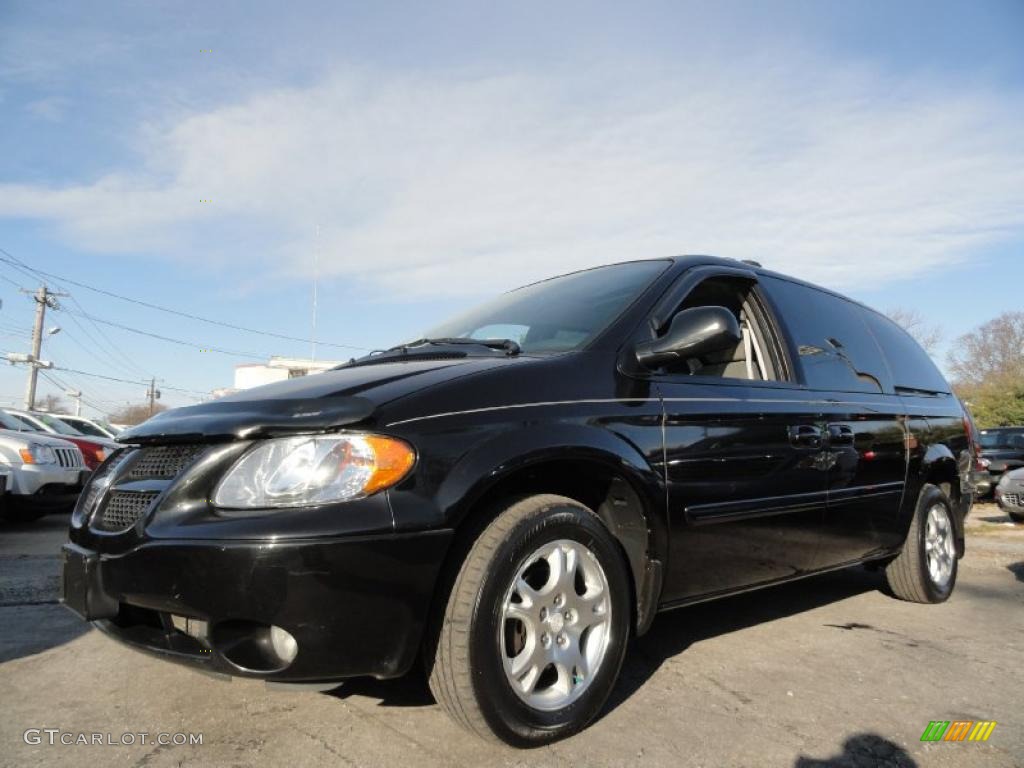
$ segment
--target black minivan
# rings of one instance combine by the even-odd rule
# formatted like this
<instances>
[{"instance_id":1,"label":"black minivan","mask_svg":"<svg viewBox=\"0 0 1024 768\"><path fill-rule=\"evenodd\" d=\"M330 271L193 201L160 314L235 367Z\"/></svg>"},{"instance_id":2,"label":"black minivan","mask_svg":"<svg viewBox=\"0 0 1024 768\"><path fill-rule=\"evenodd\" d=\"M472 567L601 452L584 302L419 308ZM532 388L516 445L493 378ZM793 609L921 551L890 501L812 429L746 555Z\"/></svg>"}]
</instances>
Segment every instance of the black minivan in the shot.
<instances>
[{"instance_id":1,"label":"black minivan","mask_svg":"<svg viewBox=\"0 0 1024 768\"><path fill-rule=\"evenodd\" d=\"M98 468L76 507L63 557L63 602L108 634L133 647L210 671L283 682L327 684L362 675L394 678L422 661L436 699L461 725L521 747L542 744L578 731L599 713L616 681L630 635L644 634L659 611L858 564L884 567L889 589L899 598L922 603L943 602L954 588L973 491L968 479L976 453L962 406L925 352L887 317L839 295L748 263L707 256L627 262L568 274L510 292L411 341L315 375L160 414L118 438L125 446Z\"/></svg>"}]
</instances>

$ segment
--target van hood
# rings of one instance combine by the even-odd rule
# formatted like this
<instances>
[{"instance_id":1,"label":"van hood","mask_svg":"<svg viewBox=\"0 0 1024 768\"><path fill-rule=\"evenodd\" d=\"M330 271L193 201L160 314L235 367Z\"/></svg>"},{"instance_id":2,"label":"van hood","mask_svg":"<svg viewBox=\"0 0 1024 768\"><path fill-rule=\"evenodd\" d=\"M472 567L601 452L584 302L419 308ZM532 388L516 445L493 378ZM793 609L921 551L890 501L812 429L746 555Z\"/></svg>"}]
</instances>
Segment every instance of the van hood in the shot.
<instances>
[{"instance_id":1,"label":"van hood","mask_svg":"<svg viewBox=\"0 0 1024 768\"><path fill-rule=\"evenodd\" d=\"M118 443L185 442L208 442L326 431L367 420L383 404L443 383L497 367L523 364L527 358L498 356L420 359L410 355L410 359L351 366L253 388L209 402L165 411L117 436Z\"/></svg>"}]
</instances>

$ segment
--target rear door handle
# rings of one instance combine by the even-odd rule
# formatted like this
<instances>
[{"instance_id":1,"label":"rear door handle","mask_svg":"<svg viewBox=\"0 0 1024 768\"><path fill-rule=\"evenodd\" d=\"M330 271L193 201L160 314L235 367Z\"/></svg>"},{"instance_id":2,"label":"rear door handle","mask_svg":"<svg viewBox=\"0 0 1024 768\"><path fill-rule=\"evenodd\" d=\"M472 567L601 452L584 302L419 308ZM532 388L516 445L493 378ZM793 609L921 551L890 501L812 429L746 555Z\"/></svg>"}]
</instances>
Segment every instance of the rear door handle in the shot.
<instances>
[{"instance_id":1,"label":"rear door handle","mask_svg":"<svg viewBox=\"0 0 1024 768\"><path fill-rule=\"evenodd\" d=\"M814 448L821 448L823 440L823 434L821 429L815 426L809 425L797 425L789 427L789 434L790 442L796 446Z\"/></svg>"},{"instance_id":2,"label":"rear door handle","mask_svg":"<svg viewBox=\"0 0 1024 768\"><path fill-rule=\"evenodd\" d=\"M829 443L832 445L850 445L854 444L854 432L852 428L844 424L828 424Z\"/></svg>"}]
</instances>

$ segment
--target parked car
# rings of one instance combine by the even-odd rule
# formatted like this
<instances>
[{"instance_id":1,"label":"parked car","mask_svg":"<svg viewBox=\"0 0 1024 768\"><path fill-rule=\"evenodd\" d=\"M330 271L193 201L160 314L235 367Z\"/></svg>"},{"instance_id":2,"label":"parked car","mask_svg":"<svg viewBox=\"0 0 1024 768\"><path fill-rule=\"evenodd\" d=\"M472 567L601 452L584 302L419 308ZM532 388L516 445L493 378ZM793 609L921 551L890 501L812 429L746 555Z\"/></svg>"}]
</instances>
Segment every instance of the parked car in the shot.
<instances>
[{"instance_id":1,"label":"parked car","mask_svg":"<svg viewBox=\"0 0 1024 768\"><path fill-rule=\"evenodd\" d=\"M76 446L64 440L37 433L19 431L20 425L5 413L0 412L0 474L4 475L0 505L0 516L7 520L26 521L37 519L47 512L57 509L69 509L74 505L88 475L81 452Z\"/></svg>"},{"instance_id":2,"label":"parked car","mask_svg":"<svg viewBox=\"0 0 1024 768\"><path fill-rule=\"evenodd\" d=\"M118 435L121 430L102 420L64 414L49 414L86 436L99 437L112 440Z\"/></svg>"},{"instance_id":3,"label":"parked car","mask_svg":"<svg viewBox=\"0 0 1024 768\"><path fill-rule=\"evenodd\" d=\"M984 472L978 490L986 495L993 491L1004 472L1024 466L1024 427L1000 427L980 430L981 452L978 461Z\"/></svg>"},{"instance_id":4,"label":"parked car","mask_svg":"<svg viewBox=\"0 0 1024 768\"><path fill-rule=\"evenodd\" d=\"M108 438L88 437L51 414L37 411L24 411L6 408L5 412L19 421L27 428L31 430L58 436L74 444L80 449L88 469L92 470L99 466L110 453L118 448L118 444Z\"/></svg>"},{"instance_id":5,"label":"parked car","mask_svg":"<svg viewBox=\"0 0 1024 768\"><path fill-rule=\"evenodd\" d=\"M847 566L881 565L892 593L903 600L938 604L952 593L964 547L963 521L973 501L971 440L965 412L938 369L910 336L882 314L821 288L731 259L687 257L618 264L569 274L512 291L414 340L311 377L289 380L158 415L118 437L126 447L99 467L72 516L63 572L64 603L127 645L205 670L276 681L332 683L354 676L399 677L422 657L435 698L455 720L480 734L522 746L545 744L581 729L601 710L617 678L630 636L644 634L658 612Z\"/></svg>"},{"instance_id":6,"label":"parked car","mask_svg":"<svg viewBox=\"0 0 1024 768\"><path fill-rule=\"evenodd\" d=\"M1014 521L1024 523L1024 468L1007 471L1002 474L994 492L996 502Z\"/></svg>"},{"instance_id":7,"label":"parked car","mask_svg":"<svg viewBox=\"0 0 1024 768\"><path fill-rule=\"evenodd\" d=\"M964 401L958 398L965 415L965 425L968 430L970 443L973 449L971 469L968 474L968 481L972 487L975 498L980 499L992 492L991 478L987 470L988 461L981 458L981 434L970 410Z\"/></svg>"}]
</instances>

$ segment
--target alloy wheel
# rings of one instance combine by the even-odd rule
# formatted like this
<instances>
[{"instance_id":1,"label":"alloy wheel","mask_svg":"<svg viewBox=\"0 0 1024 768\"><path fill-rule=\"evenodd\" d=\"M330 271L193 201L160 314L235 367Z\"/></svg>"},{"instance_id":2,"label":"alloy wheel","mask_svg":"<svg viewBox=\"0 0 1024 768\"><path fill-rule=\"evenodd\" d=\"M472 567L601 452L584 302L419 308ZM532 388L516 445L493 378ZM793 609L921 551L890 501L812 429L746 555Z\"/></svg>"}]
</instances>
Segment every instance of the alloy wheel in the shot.
<instances>
[{"instance_id":1,"label":"alloy wheel","mask_svg":"<svg viewBox=\"0 0 1024 768\"><path fill-rule=\"evenodd\" d=\"M593 552L580 542L563 539L541 546L521 563L504 599L499 641L505 673L514 693L529 706L539 710L554 711L571 704L587 689L607 655L612 619L610 588L605 573Z\"/></svg>"}]
</instances>

